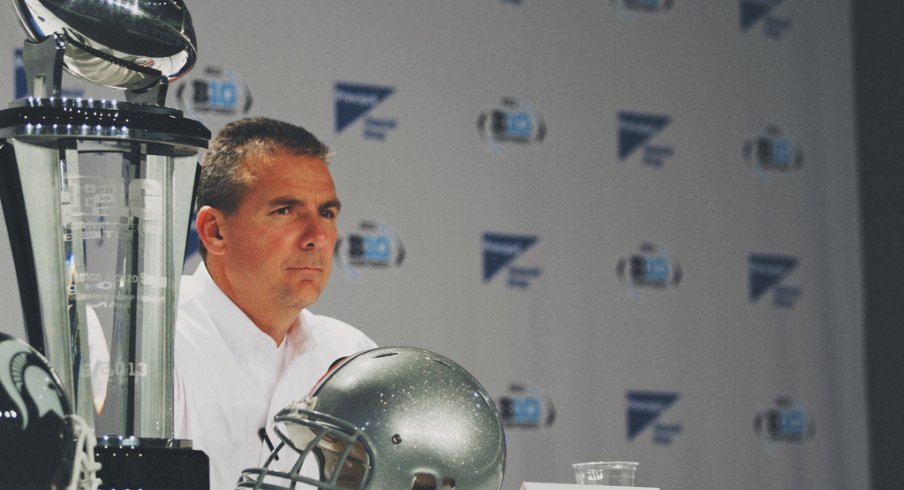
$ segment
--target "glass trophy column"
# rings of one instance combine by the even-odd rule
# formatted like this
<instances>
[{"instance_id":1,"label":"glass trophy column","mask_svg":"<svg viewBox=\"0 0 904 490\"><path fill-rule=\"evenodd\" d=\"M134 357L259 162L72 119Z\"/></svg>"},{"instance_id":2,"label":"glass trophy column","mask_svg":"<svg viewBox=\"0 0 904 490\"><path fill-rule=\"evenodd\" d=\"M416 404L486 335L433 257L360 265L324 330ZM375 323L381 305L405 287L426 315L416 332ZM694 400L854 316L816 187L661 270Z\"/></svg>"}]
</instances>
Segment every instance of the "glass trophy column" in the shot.
<instances>
[{"instance_id":1,"label":"glass trophy column","mask_svg":"<svg viewBox=\"0 0 904 490\"><path fill-rule=\"evenodd\" d=\"M101 436L97 451L103 488L202 488L207 486L207 456L190 448L190 442L173 439L173 343L178 291L198 166L198 153L206 148L210 133L201 123L183 117L180 111L146 103L69 99L52 96L21 99L0 112L0 190L15 263L29 343L46 355L59 375L76 413L86 419ZM165 77L154 90L166 90ZM31 63L26 49L26 68Z\"/></svg>"}]
</instances>

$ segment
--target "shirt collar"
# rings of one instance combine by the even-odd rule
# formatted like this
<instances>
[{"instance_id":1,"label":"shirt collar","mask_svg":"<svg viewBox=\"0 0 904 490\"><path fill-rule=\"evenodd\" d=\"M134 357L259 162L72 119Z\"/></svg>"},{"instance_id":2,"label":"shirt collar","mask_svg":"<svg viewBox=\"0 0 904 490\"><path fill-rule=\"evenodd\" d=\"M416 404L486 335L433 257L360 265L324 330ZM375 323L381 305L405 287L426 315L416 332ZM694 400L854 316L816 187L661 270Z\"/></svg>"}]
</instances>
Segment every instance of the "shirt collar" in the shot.
<instances>
[{"instance_id":1,"label":"shirt collar","mask_svg":"<svg viewBox=\"0 0 904 490\"><path fill-rule=\"evenodd\" d=\"M194 274L200 289L199 295L209 307L208 312L214 324L230 350L240 365L249 362L253 353L263 351L277 353L277 346L271 337L258 328L244 312L225 294L213 280L203 261L198 267ZM289 349L289 357L294 357L291 353L306 350L311 336L305 318L311 315L303 310L288 331L283 343Z\"/></svg>"}]
</instances>

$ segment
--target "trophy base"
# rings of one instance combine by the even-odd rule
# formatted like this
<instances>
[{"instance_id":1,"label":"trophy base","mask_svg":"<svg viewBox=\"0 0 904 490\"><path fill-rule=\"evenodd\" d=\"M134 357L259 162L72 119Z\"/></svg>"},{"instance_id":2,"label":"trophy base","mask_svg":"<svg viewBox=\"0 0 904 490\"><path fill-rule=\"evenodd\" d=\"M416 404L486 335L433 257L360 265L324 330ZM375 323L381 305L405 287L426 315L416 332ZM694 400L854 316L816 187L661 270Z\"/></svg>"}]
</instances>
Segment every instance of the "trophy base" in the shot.
<instances>
[{"instance_id":1,"label":"trophy base","mask_svg":"<svg viewBox=\"0 0 904 490\"><path fill-rule=\"evenodd\" d=\"M143 440L138 444L129 446L123 445L106 445L102 437L95 449L95 459L103 465L97 475L102 481L100 489L108 490L140 489L145 490L196 490L209 488L209 461L205 452L182 447L173 447L164 440Z\"/></svg>"}]
</instances>

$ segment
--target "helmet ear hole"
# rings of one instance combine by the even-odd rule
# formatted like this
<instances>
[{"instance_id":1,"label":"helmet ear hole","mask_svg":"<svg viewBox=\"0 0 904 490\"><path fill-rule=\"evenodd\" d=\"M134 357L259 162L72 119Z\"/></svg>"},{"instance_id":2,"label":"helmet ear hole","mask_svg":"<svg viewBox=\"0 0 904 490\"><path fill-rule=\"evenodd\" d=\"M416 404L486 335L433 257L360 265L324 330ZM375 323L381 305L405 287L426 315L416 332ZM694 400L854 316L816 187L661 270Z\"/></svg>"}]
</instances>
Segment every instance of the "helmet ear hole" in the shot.
<instances>
[{"instance_id":1,"label":"helmet ear hole","mask_svg":"<svg viewBox=\"0 0 904 490\"><path fill-rule=\"evenodd\" d=\"M437 490L436 484L436 480L435 476L430 474L424 473L416 473L413 479L411 490Z\"/></svg>"},{"instance_id":2,"label":"helmet ear hole","mask_svg":"<svg viewBox=\"0 0 904 490\"><path fill-rule=\"evenodd\" d=\"M455 483L454 479L444 477L441 488L437 488L437 480L433 475L425 473L419 473L414 476L412 486L412 490L455 490Z\"/></svg>"}]
</instances>

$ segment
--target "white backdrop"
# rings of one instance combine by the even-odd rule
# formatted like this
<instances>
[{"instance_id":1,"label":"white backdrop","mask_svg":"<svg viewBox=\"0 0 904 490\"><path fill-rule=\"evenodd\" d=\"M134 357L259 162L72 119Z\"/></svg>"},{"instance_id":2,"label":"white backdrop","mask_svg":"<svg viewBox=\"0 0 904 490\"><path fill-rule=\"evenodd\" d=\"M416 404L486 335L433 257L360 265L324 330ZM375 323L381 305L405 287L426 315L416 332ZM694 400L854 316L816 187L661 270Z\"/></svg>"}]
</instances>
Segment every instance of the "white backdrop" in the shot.
<instances>
[{"instance_id":1,"label":"white backdrop","mask_svg":"<svg viewBox=\"0 0 904 490\"><path fill-rule=\"evenodd\" d=\"M338 262L330 287L314 310L349 321L383 344L417 345L443 353L472 371L501 406L509 426L506 489L517 489L522 481L572 482L570 463L591 460L640 460L638 484L674 489L736 489L866 488L868 484L861 287L849 2L738 0L716 2L653 0L382 0L374 3L343 0L187 1L199 39L199 64L171 89L167 104L203 121L214 132L231 119L260 114L301 124L325 140L337 153L331 166L343 204ZM14 51L24 39L10 9L0 28L0 93L10 101L16 96ZM21 315L7 240L0 240L0 305L8 318L0 330L21 334ZM110 97L67 78L72 93Z\"/></svg>"}]
</instances>

